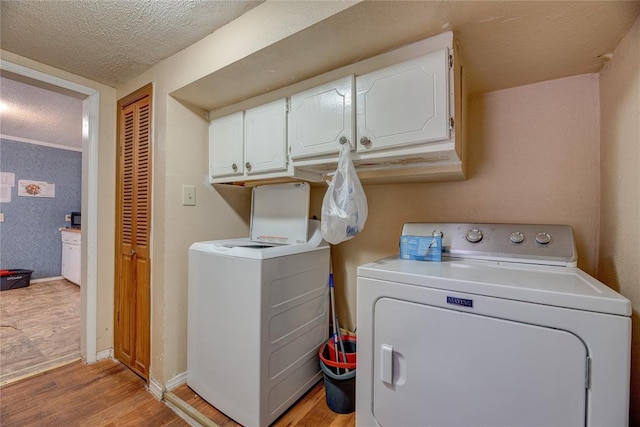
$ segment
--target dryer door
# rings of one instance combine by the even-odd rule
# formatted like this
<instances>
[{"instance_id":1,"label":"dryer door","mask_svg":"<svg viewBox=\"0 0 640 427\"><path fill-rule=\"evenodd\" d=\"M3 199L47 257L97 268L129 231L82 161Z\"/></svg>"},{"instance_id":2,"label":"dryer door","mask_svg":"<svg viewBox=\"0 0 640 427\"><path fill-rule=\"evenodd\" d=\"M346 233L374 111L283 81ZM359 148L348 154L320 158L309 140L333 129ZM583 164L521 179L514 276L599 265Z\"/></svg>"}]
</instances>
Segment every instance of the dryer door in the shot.
<instances>
[{"instance_id":1,"label":"dryer door","mask_svg":"<svg viewBox=\"0 0 640 427\"><path fill-rule=\"evenodd\" d=\"M587 348L577 336L565 331L388 298L381 298L374 305L373 413L380 426L585 426Z\"/></svg>"}]
</instances>

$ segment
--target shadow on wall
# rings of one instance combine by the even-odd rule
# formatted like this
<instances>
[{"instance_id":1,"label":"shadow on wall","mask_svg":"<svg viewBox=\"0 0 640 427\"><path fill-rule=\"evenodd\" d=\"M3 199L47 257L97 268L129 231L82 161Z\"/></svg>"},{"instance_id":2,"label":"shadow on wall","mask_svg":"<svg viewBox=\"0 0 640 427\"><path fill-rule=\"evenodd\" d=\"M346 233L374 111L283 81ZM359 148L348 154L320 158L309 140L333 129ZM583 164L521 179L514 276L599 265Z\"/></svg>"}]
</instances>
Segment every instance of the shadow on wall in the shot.
<instances>
[{"instance_id":1,"label":"shadow on wall","mask_svg":"<svg viewBox=\"0 0 640 427\"><path fill-rule=\"evenodd\" d=\"M631 367L630 408L630 415L629 426L640 426L640 311L637 310L633 310L632 317L632 332L631 355Z\"/></svg>"},{"instance_id":2,"label":"shadow on wall","mask_svg":"<svg viewBox=\"0 0 640 427\"><path fill-rule=\"evenodd\" d=\"M251 195L252 191L251 188L237 185L229 185L217 184L212 187L236 213L240 218L246 218L247 225L249 224L250 216L250 208L247 213L247 206L251 207ZM247 237L245 236L237 236L240 237Z\"/></svg>"},{"instance_id":3,"label":"shadow on wall","mask_svg":"<svg viewBox=\"0 0 640 427\"><path fill-rule=\"evenodd\" d=\"M615 267L614 259L611 257L600 257L598 265L598 280L600 280L607 284L607 286L613 289L617 292L620 292L620 286L616 268Z\"/></svg>"},{"instance_id":4,"label":"shadow on wall","mask_svg":"<svg viewBox=\"0 0 640 427\"><path fill-rule=\"evenodd\" d=\"M634 309L631 316L632 324L631 361L630 415L629 426L640 426L640 311ZM598 279L604 282L611 288L618 292L621 291L615 262L613 257L603 257L599 259Z\"/></svg>"}]
</instances>

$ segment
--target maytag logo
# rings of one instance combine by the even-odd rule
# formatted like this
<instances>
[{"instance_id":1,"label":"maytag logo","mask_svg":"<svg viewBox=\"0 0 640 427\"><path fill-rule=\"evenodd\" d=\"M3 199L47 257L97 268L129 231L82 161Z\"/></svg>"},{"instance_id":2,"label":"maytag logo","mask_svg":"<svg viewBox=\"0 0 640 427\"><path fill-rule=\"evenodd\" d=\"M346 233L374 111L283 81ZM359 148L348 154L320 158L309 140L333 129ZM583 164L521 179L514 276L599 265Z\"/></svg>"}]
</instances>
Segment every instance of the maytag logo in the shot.
<instances>
[{"instance_id":1,"label":"maytag logo","mask_svg":"<svg viewBox=\"0 0 640 427\"><path fill-rule=\"evenodd\" d=\"M449 304L462 306L466 307L473 308L473 300L469 299L465 299L456 297L447 296L447 303Z\"/></svg>"}]
</instances>

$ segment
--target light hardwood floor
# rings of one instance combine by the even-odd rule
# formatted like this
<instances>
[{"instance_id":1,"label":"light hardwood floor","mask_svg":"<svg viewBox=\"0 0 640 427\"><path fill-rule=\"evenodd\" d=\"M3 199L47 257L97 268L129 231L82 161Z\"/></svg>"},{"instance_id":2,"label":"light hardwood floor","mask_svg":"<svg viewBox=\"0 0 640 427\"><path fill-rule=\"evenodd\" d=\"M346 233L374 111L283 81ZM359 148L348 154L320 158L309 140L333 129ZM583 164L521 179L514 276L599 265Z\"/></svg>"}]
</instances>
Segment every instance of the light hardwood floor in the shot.
<instances>
[{"instance_id":1,"label":"light hardwood floor","mask_svg":"<svg viewBox=\"0 0 640 427\"><path fill-rule=\"evenodd\" d=\"M153 397L145 388L145 382L121 363L110 360L105 360L87 366L81 362L76 362L30 378L22 380L0 388L0 423L1 427L60 426L69 427L73 426L102 427L129 426L134 427L188 426L188 423L183 420L167 406Z\"/></svg>"},{"instance_id":2,"label":"light hardwood floor","mask_svg":"<svg viewBox=\"0 0 640 427\"><path fill-rule=\"evenodd\" d=\"M153 397L146 389L144 381L120 363L112 360L104 360L91 365L76 362L53 370L0 388L0 425L5 427L54 426L88 426L103 427L126 426L146 427L165 426L184 426L189 425L167 406ZM319 427L351 427L355 425L355 414L340 415L332 412L325 403L324 388L321 381L314 387L272 425L279 427L300 426ZM219 426L239 426L235 422L222 414L198 396L184 384L172 393Z\"/></svg>"},{"instance_id":3,"label":"light hardwood floor","mask_svg":"<svg viewBox=\"0 0 640 427\"><path fill-rule=\"evenodd\" d=\"M65 363L79 358L80 352L80 287L66 280L58 280L34 283L27 287L0 292L0 386L28 374Z\"/></svg>"},{"instance_id":4,"label":"light hardwood floor","mask_svg":"<svg viewBox=\"0 0 640 427\"><path fill-rule=\"evenodd\" d=\"M79 358L79 287L65 280L34 283L30 287L0 292L1 323L0 340L0 408L1 412L0 423L3 427L26 426L184 426L189 425L167 406L153 397L146 389L144 381L120 363L110 360L104 360L92 365L76 362L51 370L46 369ZM321 381L315 386L272 425L279 427L292 426L312 426L351 427L355 425L355 414L340 415L333 412L326 406L324 388ZM185 384L172 391L175 397L193 408L211 422L221 426L239 426L200 397ZM35 373L34 377L24 378Z\"/></svg>"},{"instance_id":5,"label":"light hardwood floor","mask_svg":"<svg viewBox=\"0 0 640 427\"><path fill-rule=\"evenodd\" d=\"M271 427L283 427L298 426L319 427L323 426L338 427L355 427L355 413L347 414L337 414L330 410L325 401L325 392L322 380L316 385L277 420L273 423ZM227 417L205 401L186 385L182 385L172 392L207 418L219 426L232 427L242 426Z\"/></svg>"}]
</instances>

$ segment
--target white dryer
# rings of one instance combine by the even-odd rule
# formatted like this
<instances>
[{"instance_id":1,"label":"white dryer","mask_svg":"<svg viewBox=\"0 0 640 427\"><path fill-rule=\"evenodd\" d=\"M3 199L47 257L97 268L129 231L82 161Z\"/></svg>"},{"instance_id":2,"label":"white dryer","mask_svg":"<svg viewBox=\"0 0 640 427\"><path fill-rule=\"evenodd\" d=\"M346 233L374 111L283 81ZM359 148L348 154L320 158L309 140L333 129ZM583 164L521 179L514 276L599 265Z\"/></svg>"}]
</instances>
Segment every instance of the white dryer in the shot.
<instances>
[{"instance_id":1,"label":"white dryer","mask_svg":"<svg viewBox=\"0 0 640 427\"><path fill-rule=\"evenodd\" d=\"M268 426L322 377L318 359L318 348L328 337L328 306L329 246L322 238L319 221L308 220L309 185L304 183L256 187L253 191L251 229L252 237L194 243L189 250L188 305L187 383L199 395L219 410L245 426Z\"/></svg>"},{"instance_id":2,"label":"white dryer","mask_svg":"<svg viewBox=\"0 0 640 427\"><path fill-rule=\"evenodd\" d=\"M402 234L420 236L442 235L444 257L442 262L412 261L394 257L359 266L357 286L358 368L356 391L356 420L358 426L547 426L624 426L628 425L630 365L631 307L630 301L575 267L577 260L572 230L567 226L504 224L422 224L405 224Z\"/></svg>"}]
</instances>

